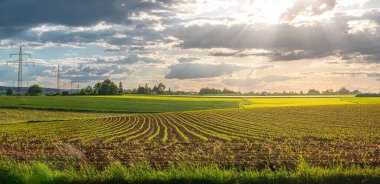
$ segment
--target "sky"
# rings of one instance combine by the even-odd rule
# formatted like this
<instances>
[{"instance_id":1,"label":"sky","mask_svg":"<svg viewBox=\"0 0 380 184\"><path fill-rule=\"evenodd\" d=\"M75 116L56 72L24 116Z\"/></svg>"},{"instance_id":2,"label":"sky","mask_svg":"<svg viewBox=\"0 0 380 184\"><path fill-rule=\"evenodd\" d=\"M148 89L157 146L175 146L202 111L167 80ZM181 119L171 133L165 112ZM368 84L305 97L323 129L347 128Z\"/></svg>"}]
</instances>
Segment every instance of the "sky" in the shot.
<instances>
[{"instance_id":1,"label":"sky","mask_svg":"<svg viewBox=\"0 0 380 184\"><path fill-rule=\"evenodd\" d=\"M342 87L368 92L380 92L380 0L211 0L28 0L0 0L0 85L9 86L17 86L17 65L11 64L6 65L6 61L19 59L15 57L10 58L9 54L18 52L20 45L25 52L32 54L30 61L35 62L35 66L29 65L24 68L24 85L38 84L44 87L56 87L56 74L52 71L59 63L64 70L60 84L64 88L70 88L70 81L83 87L94 84L108 78L116 82L122 81L125 88L136 88L139 84L152 86L161 82L175 91L197 91L203 87L227 88L244 92L306 91L312 88L321 90L332 89L336 90Z\"/></svg>"}]
</instances>

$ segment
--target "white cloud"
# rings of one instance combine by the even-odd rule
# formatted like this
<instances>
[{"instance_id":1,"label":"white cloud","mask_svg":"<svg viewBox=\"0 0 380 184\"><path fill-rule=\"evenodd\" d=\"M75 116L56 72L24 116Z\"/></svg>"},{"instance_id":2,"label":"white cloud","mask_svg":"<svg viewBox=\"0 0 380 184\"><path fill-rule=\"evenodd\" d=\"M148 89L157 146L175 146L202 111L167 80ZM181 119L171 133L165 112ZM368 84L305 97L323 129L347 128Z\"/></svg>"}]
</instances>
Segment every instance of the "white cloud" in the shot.
<instances>
[{"instance_id":1,"label":"white cloud","mask_svg":"<svg viewBox=\"0 0 380 184\"><path fill-rule=\"evenodd\" d=\"M347 23L349 28L348 33L351 34L368 33L372 35L376 35L377 33L378 28L379 30L379 26L375 21L369 20L355 20L353 21L348 21Z\"/></svg>"}]
</instances>

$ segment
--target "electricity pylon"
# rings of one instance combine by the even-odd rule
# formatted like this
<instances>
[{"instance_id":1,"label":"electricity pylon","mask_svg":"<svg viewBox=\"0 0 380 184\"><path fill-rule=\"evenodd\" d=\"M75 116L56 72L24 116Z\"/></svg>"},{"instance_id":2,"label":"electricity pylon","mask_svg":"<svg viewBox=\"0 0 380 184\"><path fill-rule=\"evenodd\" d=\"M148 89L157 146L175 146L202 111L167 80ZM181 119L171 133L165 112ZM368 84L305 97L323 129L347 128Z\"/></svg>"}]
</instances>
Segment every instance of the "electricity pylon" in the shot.
<instances>
[{"instance_id":1,"label":"electricity pylon","mask_svg":"<svg viewBox=\"0 0 380 184\"><path fill-rule=\"evenodd\" d=\"M70 83L70 93L73 94L73 82L71 78Z\"/></svg>"},{"instance_id":2,"label":"electricity pylon","mask_svg":"<svg viewBox=\"0 0 380 184\"><path fill-rule=\"evenodd\" d=\"M53 67L53 71L51 72L56 73L57 73L57 80L56 78L57 82L56 80L57 84L56 84L57 86L57 92L59 95L60 91L60 81L61 73L65 71L61 69L60 68L60 64L56 64L59 66L57 68Z\"/></svg>"},{"instance_id":3,"label":"electricity pylon","mask_svg":"<svg viewBox=\"0 0 380 184\"><path fill-rule=\"evenodd\" d=\"M18 81L17 94L17 98L21 98L22 96L22 83L23 73L22 75L23 69L23 64L25 64L27 68L28 63L29 64L33 64L34 67L35 63L33 62L27 61L23 61L23 56L29 56L29 58L31 58L31 54L26 54L22 52L22 48L20 45L19 53L11 54L10 53L10 58L12 58L12 56L18 56L18 60L8 61L6 62L8 66L8 63L17 63L18 65Z\"/></svg>"}]
</instances>

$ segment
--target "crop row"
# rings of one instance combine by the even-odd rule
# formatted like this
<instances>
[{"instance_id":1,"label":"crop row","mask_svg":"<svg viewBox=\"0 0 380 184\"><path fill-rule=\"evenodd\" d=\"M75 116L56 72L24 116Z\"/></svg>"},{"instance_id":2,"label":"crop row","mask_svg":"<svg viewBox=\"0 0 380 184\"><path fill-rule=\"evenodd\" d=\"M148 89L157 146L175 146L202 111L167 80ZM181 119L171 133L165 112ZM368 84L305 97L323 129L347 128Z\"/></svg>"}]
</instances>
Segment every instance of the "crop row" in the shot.
<instances>
[{"instance_id":1,"label":"crop row","mask_svg":"<svg viewBox=\"0 0 380 184\"><path fill-rule=\"evenodd\" d=\"M336 138L351 138L367 140L372 140L380 136L380 105L349 105L344 106L303 107L260 109L227 110L175 113L147 114L79 120L74 121L58 122L25 123L6 125L1 125L0 136L7 141L52 141L56 140L89 142L94 141L126 143L132 141L190 142L195 141L235 141L255 139L264 139L270 137L311 137L331 139Z\"/></svg>"},{"instance_id":2,"label":"crop row","mask_svg":"<svg viewBox=\"0 0 380 184\"><path fill-rule=\"evenodd\" d=\"M191 162L221 162L226 165L259 165L265 163L279 164L284 163L295 163L301 155L310 162L321 165L333 162L380 165L380 105L339 105L335 106L292 107L204 111L173 113L145 114L56 122L23 123L0 125L0 157L21 160L39 160L44 159L63 163L69 160L78 160L102 165L117 160L127 163L148 159L157 164L182 161Z\"/></svg>"}]
</instances>

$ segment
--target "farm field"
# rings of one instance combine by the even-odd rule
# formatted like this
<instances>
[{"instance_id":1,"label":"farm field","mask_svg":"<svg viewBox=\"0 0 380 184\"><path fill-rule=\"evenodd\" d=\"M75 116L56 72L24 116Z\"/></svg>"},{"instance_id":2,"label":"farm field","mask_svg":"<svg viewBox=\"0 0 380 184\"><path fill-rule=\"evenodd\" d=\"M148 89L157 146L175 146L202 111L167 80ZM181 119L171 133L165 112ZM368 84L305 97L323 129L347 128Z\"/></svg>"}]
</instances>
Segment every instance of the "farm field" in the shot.
<instances>
[{"instance_id":1,"label":"farm field","mask_svg":"<svg viewBox=\"0 0 380 184\"><path fill-rule=\"evenodd\" d=\"M0 0L0 184L157 184L337 184L380 184L380 0L171 0Z\"/></svg>"},{"instance_id":2,"label":"farm field","mask_svg":"<svg viewBox=\"0 0 380 184\"><path fill-rule=\"evenodd\" d=\"M41 122L66 121L78 119L88 118L105 117L114 116L117 114L113 113L103 113L81 112L76 112L54 111L41 110L29 109L14 109L16 108L8 109L0 108L0 124L9 123L35 122Z\"/></svg>"},{"instance_id":3,"label":"farm field","mask_svg":"<svg viewBox=\"0 0 380 184\"><path fill-rule=\"evenodd\" d=\"M190 111L203 110L224 109L241 107L248 108L286 107L291 106L304 106L327 105L362 104L380 104L380 98L365 98L324 96L308 97L240 97L234 96L230 97L206 96L199 97L189 96L157 96L135 95L123 95L121 96L51 96L47 97L37 96L27 96L20 100L17 100L13 97L0 96L0 108L22 108L29 109L52 110L68 111L117 112L125 113L128 112L135 113L158 112L169 112Z\"/></svg>"},{"instance_id":4,"label":"farm field","mask_svg":"<svg viewBox=\"0 0 380 184\"><path fill-rule=\"evenodd\" d=\"M329 106L292 107L205 111L193 112L150 114L131 115L57 122L22 123L1 125L0 135L2 139L0 155L4 158L15 160L54 160L54 163L64 163L71 160L94 163L99 166L104 166L113 161L120 161L124 163L136 162L148 160L153 164L164 165L170 162L216 162L226 166L252 166L259 167L269 163L278 166L282 164L293 166L301 155L309 162L319 165L335 163L379 165L380 161L379 155L380 119L380 105L336 105Z\"/></svg>"},{"instance_id":5,"label":"farm field","mask_svg":"<svg viewBox=\"0 0 380 184\"><path fill-rule=\"evenodd\" d=\"M365 183L375 183L380 181L380 98L249 98L239 99L240 108L209 109L200 111L181 109L174 110L184 112L140 113L92 113L22 109L0 109L6 116L2 116L3 121L18 120L11 123L0 124L0 159L7 162L0 164L0 169L9 167L21 169L39 167L57 169L54 173L63 172L75 168L93 168L99 177L105 177L102 173L115 166L122 169L128 181L138 181L130 177L137 172L150 172L154 175L161 171L169 176L171 172L196 172L202 168L211 172L233 173L237 170L257 169L257 172L248 172L251 178L246 181L250 181L266 169L281 182L281 177L276 175L285 166L289 171L286 176L292 175L303 163L310 172L327 169L321 172L349 175L356 172ZM87 97L98 99L128 99L132 97ZM220 98L207 98L212 102L232 99ZM26 166L12 166L13 162L26 164ZM151 97L138 97L145 100L154 101ZM28 166L40 162L44 164L35 166ZM365 173L373 173L363 179ZM168 101L177 102L178 99L169 99ZM197 165L202 167L192 171ZM298 183L289 178L290 183ZM32 117L38 120L27 120ZM190 102L196 99L190 98Z\"/></svg>"},{"instance_id":6,"label":"farm field","mask_svg":"<svg viewBox=\"0 0 380 184\"><path fill-rule=\"evenodd\" d=\"M239 99L235 99L203 98L179 97L142 96L132 95L130 96L55 96L36 96L24 97L20 100L16 100L15 97L6 97L4 96L0 97L0 108L21 108L53 110L80 111L116 112L165 112L182 111L201 110L214 109L235 108L239 105L240 101Z\"/></svg>"},{"instance_id":7,"label":"farm field","mask_svg":"<svg viewBox=\"0 0 380 184\"><path fill-rule=\"evenodd\" d=\"M288 98L280 97L267 97L259 98L261 97L251 98L245 99L245 103L244 108L258 108L279 107L302 106L306 106L329 105L336 105L359 104L380 104L380 98L367 98L345 97L336 97L330 96L332 97L292 97Z\"/></svg>"}]
</instances>

